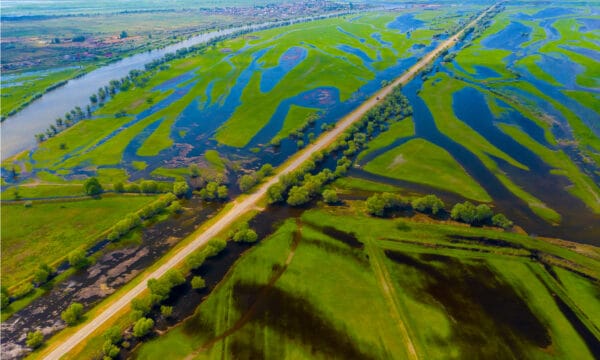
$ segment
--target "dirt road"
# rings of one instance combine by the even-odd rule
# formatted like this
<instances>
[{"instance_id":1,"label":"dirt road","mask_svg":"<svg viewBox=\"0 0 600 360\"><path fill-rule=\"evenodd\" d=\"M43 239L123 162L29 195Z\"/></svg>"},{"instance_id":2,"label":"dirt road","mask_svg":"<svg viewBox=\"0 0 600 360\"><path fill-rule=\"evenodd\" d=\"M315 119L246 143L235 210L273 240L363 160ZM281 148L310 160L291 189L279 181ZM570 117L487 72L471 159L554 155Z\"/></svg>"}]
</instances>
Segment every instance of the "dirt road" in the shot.
<instances>
[{"instance_id":1,"label":"dirt road","mask_svg":"<svg viewBox=\"0 0 600 360\"><path fill-rule=\"evenodd\" d=\"M319 137L315 142L299 152L289 161L277 170L275 175L257 189L255 193L234 202L235 206L225 214L216 222L154 272L150 274L140 283L108 307L102 313L80 329L67 340L51 351L44 359L57 360L64 356L82 341L92 334L97 328L124 308L128 306L132 300L143 292L146 288L147 279L160 277L183 260L194 251L205 245L214 237L233 223L243 214L256 207L262 197L266 195L267 189L278 181L279 176L293 171L299 168L305 161L309 160L312 154L325 148L334 141L355 122L361 119L364 114L391 92L395 86L406 84L411 79L422 70L444 50L454 45L458 38L465 30L474 25L488 12L494 8L497 4L486 10L460 31L445 41L424 57L387 87L383 88L355 110L340 121L335 128Z\"/></svg>"}]
</instances>

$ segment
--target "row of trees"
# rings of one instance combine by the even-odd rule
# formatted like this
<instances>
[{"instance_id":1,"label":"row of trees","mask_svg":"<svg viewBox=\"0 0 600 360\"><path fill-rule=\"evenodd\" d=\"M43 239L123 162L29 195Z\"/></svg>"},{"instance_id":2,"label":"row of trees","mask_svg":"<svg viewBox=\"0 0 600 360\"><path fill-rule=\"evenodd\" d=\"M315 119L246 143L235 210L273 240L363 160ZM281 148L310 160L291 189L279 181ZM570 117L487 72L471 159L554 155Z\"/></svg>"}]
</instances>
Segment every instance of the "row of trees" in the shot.
<instances>
[{"instance_id":1,"label":"row of trees","mask_svg":"<svg viewBox=\"0 0 600 360\"><path fill-rule=\"evenodd\" d=\"M45 131L44 133L35 134L36 141L40 143L56 135L62 131L70 127L81 120L85 119L87 112L87 117L91 116L91 109L88 105L86 113L78 106L68 112L64 116L64 120L61 116L55 120L55 124L51 124Z\"/></svg>"},{"instance_id":2,"label":"row of trees","mask_svg":"<svg viewBox=\"0 0 600 360\"><path fill-rule=\"evenodd\" d=\"M390 193L381 193L369 197L365 202L367 212L371 215L381 217L385 216L387 211L411 207L416 211L436 215L445 210L445 203L435 195L428 195L414 199L410 202L399 195ZM503 214L494 214L493 210L486 204L481 204L476 206L467 200L466 202L455 204L450 213L451 219L473 225L493 225L507 229L512 227L513 223Z\"/></svg>"},{"instance_id":3,"label":"row of trees","mask_svg":"<svg viewBox=\"0 0 600 360\"><path fill-rule=\"evenodd\" d=\"M242 175L238 180L238 186L242 192L247 192L259 183L266 177L271 175L273 172L273 166L267 163L262 166L259 170L251 173Z\"/></svg>"}]
</instances>

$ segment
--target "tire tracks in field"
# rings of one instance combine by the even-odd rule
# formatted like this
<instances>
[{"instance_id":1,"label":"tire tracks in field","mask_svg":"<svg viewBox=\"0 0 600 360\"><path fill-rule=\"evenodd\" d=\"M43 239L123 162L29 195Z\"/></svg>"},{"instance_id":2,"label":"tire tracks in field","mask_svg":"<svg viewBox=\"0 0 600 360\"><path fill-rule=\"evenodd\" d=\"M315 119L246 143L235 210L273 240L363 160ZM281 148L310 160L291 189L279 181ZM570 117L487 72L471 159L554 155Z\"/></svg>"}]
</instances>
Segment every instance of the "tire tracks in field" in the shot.
<instances>
[{"instance_id":1,"label":"tire tracks in field","mask_svg":"<svg viewBox=\"0 0 600 360\"><path fill-rule=\"evenodd\" d=\"M383 253L381 249L369 239L368 241L365 241L365 249L369 256L370 262L384 298L388 305L392 317L396 323L397 327L401 334L406 348L406 354L410 360L415 360L420 359L418 355L407 326L404 321L401 314L401 307L389 272L384 262Z\"/></svg>"},{"instance_id":2,"label":"tire tracks in field","mask_svg":"<svg viewBox=\"0 0 600 360\"><path fill-rule=\"evenodd\" d=\"M275 284L287 269L294 257L297 248L302 237L302 224L300 219L296 219L297 228L294 233L293 240L287 257L282 268L277 271L259 293L256 299L252 304L246 313L235 322L234 325L219 335L205 343L199 348L185 357L185 360L191 360L201 353L208 350L217 343L232 335L240 329L251 320L259 306L266 298Z\"/></svg>"}]
</instances>

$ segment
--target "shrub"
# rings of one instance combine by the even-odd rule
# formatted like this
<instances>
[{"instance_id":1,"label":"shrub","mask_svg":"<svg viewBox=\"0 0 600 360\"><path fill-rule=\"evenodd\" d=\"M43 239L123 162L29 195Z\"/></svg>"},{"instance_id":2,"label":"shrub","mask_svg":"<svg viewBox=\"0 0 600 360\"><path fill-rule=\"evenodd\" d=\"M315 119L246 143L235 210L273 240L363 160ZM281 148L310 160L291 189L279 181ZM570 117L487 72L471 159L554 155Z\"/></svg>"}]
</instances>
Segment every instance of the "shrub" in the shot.
<instances>
[{"instance_id":1,"label":"shrub","mask_svg":"<svg viewBox=\"0 0 600 360\"><path fill-rule=\"evenodd\" d=\"M83 314L83 305L79 303L75 302L71 304L70 304L68 308L64 311L61 314L61 318L66 322L68 326L72 326L78 323L81 318Z\"/></svg>"},{"instance_id":2,"label":"shrub","mask_svg":"<svg viewBox=\"0 0 600 360\"><path fill-rule=\"evenodd\" d=\"M239 229L233 236L233 241L238 242L246 242L251 243L257 241L258 237L257 233L254 230L250 229Z\"/></svg>"},{"instance_id":3,"label":"shrub","mask_svg":"<svg viewBox=\"0 0 600 360\"><path fill-rule=\"evenodd\" d=\"M206 253L206 257L211 257L215 256L221 252L227 246L227 242L225 240L217 239L213 239L209 241L209 242L205 252Z\"/></svg>"},{"instance_id":4,"label":"shrub","mask_svg":"<svg viewBox=\"0 0 600 360\"><path fill-rule=\"evenodd\" d=\"M115 182L113 186L115 192L121 193L125 192L125 187L123 183L124 182Z\"/></svg>"},{"instance_id":5,"label":"shrub","mask_svg":"<svg viewBox=\"0 0 600 360\"><path fill-rule=\"evenodd\" d=\"M68 254L68 261L70 265L71 266L77 269L81 269L84 268L89 265L89 261L86 256L84 250L75 250Z\"/></svg>"},{"instance_id":6,"label":"shrub","mask_svg":"<svg viewBox=\"0 0 600 360\"><path fill-rule=\"evenodd\" d=\"M91 177L84 182L83 186L85 194L92 196L98 195L102 193L103 189L97 178L93 177Z\"/></svg>"},{"instance_id":7,"label":"shrub","mask_svg":"<svg viewBox=\"0 0 600 360\"><path fill-rule=\"evenodd\" d=\"M323 198L324 201L328 204L334 204L338 203L339 199L338 198L337 192L334 190L326 189L328 190L324 190L322 194Z\"/></svg>"},{"instance_id":8,"label":"shrub","mask_svg":"<svg viewBox=\"0 0 600 360\"><path fill-rule=\"evenodd\" d=\"M206 287L206 284L204 279L200 276L194 276L191 281L191 285L193 289L202 289Z\"/></svg>"},{"instance_id":9,"label":"shrub","mask_svg":"<svg viewBox=\"0 0 600 360\"><path fill-rule=\"evenodd\" d=\"M489 221L492 217L494 215L493 212L489 206L485 204L481 204L476 207L476 214L475 218L476 222L481 223L485 223Z\"/></svg>"},{"instance_id":10,"label":"shrub","mask_svg":"<svg viewBox=\"0 0 600 360\"><path fill-rule=\"evenodd\" d=\"M287 204L293 206L299 206L304 204L310 201L310 196L309 192L305 187L301 186L295 186L290 189L287 201Z\"/></svg>"},{"instance_id":11,"label":"shrub","mask_svg":"<svg viewBox=\"0 0 600 360\"><path fill-rule=\"evenodd\" d=\"M384 216L386 211L400 207L406 205L406 202L399 196L394 194L388 193L383 193L381 194L376 194L370 197L366 200L367 212L372 215L381 217Z\"/></svg>"},{"instance_id":12,"label":"shrub","mask_svg":"<svg viewBox=\"0 0 600 360\"><path fill-rule=\"evenodd\" d=\"M495 226L501 227L505 229L509 229L513 226L513 222L507 218L504 214L500 213L495 215L494 215L491 220L492 220L492 224Z\"/></svg>"},{"instance_id":13,"label":"shrub","mask_svg":"<svg viewBox=\"0 0 600 360\"><path fill-rule=\"evenodd\" d=\"M26 342L26 346L32 349L35 349L39 347L43 344L44 339L44 335L43 334L40 330L35 330L37 331L27 333Z\"/></svg>"},{"instance_id":14,"label":"shrub","mask_svg":"<svg viewBox=\"0 0 600 360\"><path fill-rule=\"evenodd\" d=\"M118 326L114 326L105 331L104 335L103 336L106 341L109 341L114 344L118 344L122 339L122 334L120 329Z\"/></svg>"},{"instance_id":15,"label":"shrub","mask_svg":"<svg viewBox=\"0 0 600 360\"><path fill-rule=\"evenodd\" d=\"M173 307L171 306L162 305L160 308L161 314L164 318L167 318L171 316L173 311Z\"/></svg>"},{"instance_id":16,"label":"shrub","mask_svg":"<svg viewBox=\"0 0 600 360\"><path fill-rule=\"evenodd\" d=\"M445 205L441 199L434 195L426 195L426 196L419 198L413 200L411 204L415 211L424 212L429 212L435 215L441 210L443 209Z\"/></svg>"},{"instance_id":17,"label":"shrub","mask_svg":"<svg viewBox=\"0 0 600 360\"><path fill-rule=\"evenodd\" d=\"M55 271L46 264L41 264L38 268L34 274L34 281L38 284L42 284L46 283L51 274Z\"/></svg>"},{"instance_id":18,"label":"shrub","mask_svg":"<svg viewBox=\"0 0 600 360\"><path fill-rule=\"evenodd\" d=\"M119 355L120 349L115 344L108 340L104 342L103 347L103 352L104 356L111 359L115 358Z\"/></svg>"},{"instance_id":19,"label":"shrub","mask_svg":"<svg viewBox=\"0 0 600 360\"><path fill-rule=\"evenodd\" d=\"M187 182L182 181L180 182L175 182L173 186L173 192L176 196L181 197L187 195L189 192L190 188Z\"/></svg>"},{"instance_id":20,"label":"shrub","mask_svg":"<svg viewBox=\"0 0 600 360\"><path fill-rule=\"evenodd\" d=\"M278 183L274 184L268 188L267 193L268 203L271 204L281 202L284 200L284 195L285 189L282 184Z\"/></svg>"},{"instance_id":21,"label":"shrub","mask_svg":"<svg viewBox=\"0 0 600 360\"><path fill-rule=\"evenodd\" d=\"M139 338L144 336L148 334L154 326L154 322L152 319L143 317L141 318L135 322L133 329L133 334L134 336Z\"/></svg>"},{"instance_id":22,"label":"shrub","mask_svg":"<svg viewBox=\"0 0 600 360\"><path fill-rule=\"evenodd\" d=\"M158 191L158 185L156 181L150 180L146 180L141 182L140 187L142 192L145 193L157 193Z\"/></svg>"}]
</instances>

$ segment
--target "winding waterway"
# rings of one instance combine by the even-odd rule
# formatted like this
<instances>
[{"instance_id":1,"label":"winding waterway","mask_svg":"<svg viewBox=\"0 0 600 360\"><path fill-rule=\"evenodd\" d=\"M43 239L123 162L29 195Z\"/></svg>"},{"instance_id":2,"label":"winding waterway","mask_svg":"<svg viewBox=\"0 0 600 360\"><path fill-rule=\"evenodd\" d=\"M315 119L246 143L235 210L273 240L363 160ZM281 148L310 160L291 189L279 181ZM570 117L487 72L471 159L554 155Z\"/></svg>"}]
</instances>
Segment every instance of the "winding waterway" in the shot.
<instances>
[{"instance_id":1,"label":"winding waterway","mask_svg":"<svg viewBox=\"0 0 600 360\"><path fill-rule=\"evenodd\" d=\"M54 123L55 119L62 116L77 106L84 108L89 102L89 96L97 91L97 89L108 84L110 80L123 78L128 75L130 71L143 69L146 64L163 57L178 50L205 43L218 38L246 31L252 31L322 18L340 15L335 13L324 16L309 18L299 18L294 20L275 22L269 22L219 30L201 34L175 44L159 49L137 54L99 68L88 73L83 76L69 81L63 86L49 92L33 102L21 111L2 122L0 126L1 138L1 159L3 160L10 157L35 145L34 134L44 132L49 125Z\"/></svg>"}]
</instances>

